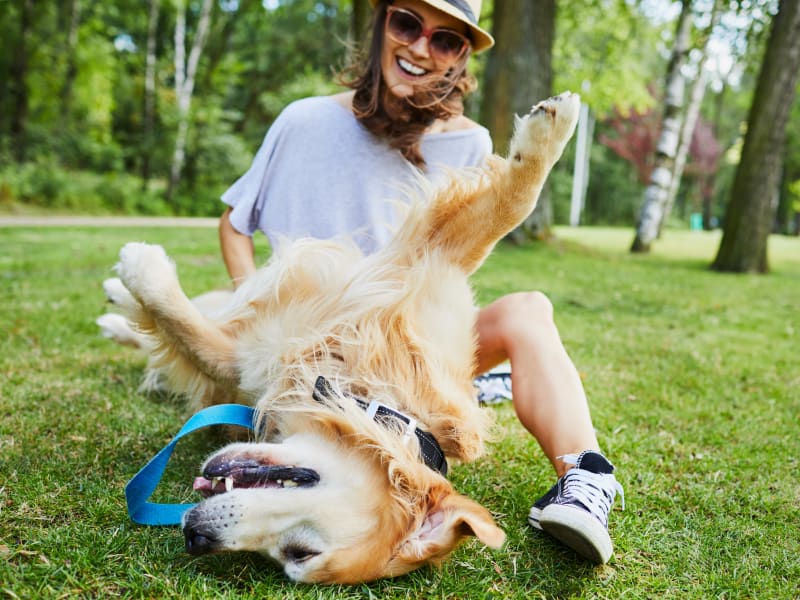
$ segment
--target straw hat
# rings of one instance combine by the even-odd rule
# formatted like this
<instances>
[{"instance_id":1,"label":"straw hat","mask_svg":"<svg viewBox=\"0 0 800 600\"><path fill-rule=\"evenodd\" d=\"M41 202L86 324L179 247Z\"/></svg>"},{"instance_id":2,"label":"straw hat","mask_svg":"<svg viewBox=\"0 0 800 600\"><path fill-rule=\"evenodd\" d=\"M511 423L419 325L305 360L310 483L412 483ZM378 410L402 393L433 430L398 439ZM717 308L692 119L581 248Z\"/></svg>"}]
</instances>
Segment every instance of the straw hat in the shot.
<instances>
[{"instance_id":1,"label":"straw hat","mask_svg":"<svg viewBox=\"0 0 800 600\"><path fill-rule=\"evenodd\" d=\"M419 0L422 2L442 12L452 16L464 23L470 28L471 32L473 52L479 52L494 46L494 40L492 36L478 25L480 14L482 0ZM378 4L379 0L369 0L373 7Z\"/></svg>"}]
</instances>

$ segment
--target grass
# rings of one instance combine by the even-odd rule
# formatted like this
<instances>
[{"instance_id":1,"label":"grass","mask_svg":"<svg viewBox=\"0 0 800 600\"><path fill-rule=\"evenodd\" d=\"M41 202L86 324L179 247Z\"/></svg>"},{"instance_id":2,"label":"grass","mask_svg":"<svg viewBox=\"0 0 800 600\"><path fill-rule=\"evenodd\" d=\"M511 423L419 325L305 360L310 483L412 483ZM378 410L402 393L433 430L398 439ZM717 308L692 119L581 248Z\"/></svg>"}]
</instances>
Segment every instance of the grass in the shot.
<instances>
[{"instance_id":1,"label":"grass","mask_svg":"<svg viewBox=\"0 0 800 600\"><path fill-rule=\"evenodd\" d=\"M800 328L800 239L771 239L772 274L765 276L721 275L707 270L719 240L714 234L669 231L650 256L632 256L625 251L633 236L631 230L597 229L561 230L559 242L535 247L499 247L474 279L481 303L515 290L542 289L552 298L563 338L584 379L602 445L615 463L626 492L626 510L615 509L610 523L616 554L609 565L595 568L526 526L525 517L532 501L552 484L552 473L536 443L518 427L508 404L495 408L508 433L479 463L452 469L455 486L489 507L510 536L503 550L491 552L470 541L440 569L427 568L401 578L348 588L293 585L268 563L250 554L189 558L178 529L138 527L127 519L122 489L128 479L177 432L185 416L179 403L136 393L143 360L99 338L93 319L105 310L100 281L109 275L120 245L133 239L162 243L176 260L184 286L191 295L226 283L214 229L100 229L10 228L0 230L0 526L0 593L12 598L105 597L226 598L791 598L800 596L800 510L798 418L800 407L798 356ZM221 441L202 433L180 443L160 493L161 500L192 500L190 483L203 456Z\"/></svg>"}]
</instances>

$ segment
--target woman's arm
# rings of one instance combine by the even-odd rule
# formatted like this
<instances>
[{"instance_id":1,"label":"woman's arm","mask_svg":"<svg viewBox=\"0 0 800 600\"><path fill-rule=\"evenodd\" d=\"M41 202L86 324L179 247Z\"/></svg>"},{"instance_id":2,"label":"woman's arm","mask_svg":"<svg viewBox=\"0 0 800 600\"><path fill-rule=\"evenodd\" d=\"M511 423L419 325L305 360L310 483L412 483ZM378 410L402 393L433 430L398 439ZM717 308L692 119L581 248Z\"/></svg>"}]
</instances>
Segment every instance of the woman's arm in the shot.
<instances>
[{"instance_id":1,"label":"woman's arm","mask_svg":"<svg viewBox=\"0 0 800 600\"><path fill-rule=\"evenodd\" d=\"M219 224L219 234L221 250L226 267L235 288L239 286L241 282L256 270L254 254L254 247L252 238L237 231L232 225L229 218L232 209L229 207L221 217Z\"/></svg>"}]
</instances>

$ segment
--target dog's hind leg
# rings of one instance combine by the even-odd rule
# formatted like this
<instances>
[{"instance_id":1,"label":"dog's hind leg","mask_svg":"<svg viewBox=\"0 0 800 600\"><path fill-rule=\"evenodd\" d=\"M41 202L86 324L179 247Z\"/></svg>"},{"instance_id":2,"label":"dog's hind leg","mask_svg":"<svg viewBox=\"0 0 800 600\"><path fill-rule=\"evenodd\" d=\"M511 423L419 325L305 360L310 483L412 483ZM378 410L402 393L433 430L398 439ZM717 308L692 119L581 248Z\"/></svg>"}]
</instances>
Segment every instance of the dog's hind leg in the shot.
<instances>
[{"instance_id":1,"label":"dog's hind leg","mask_svg":"<svg viewBox=\"0 0 800 600\"><path fill-rule=\"evenodd\" d=\"M446 253L449 261L458 265L468 274L477 269L492 249L495 243L522 222L534 209L543 185L552 167L561 155L576 126L580 105L579 96L567 92L539 103L533 107L529 114L517 120L508 158L492 157L478 177L454 177L448 186L441 188L418 219L410 218L401 229L398 237L406 247L416 248L420 254L434 249Z\"/></svg>"},{"instance_id":2,"label":"dog's hind leg","mask_svg":"<svg viewBox=\"0 0 800 600\"><path fill-rule=\"evenodd\" d=\"M235 350L233 338L221 327L203 315L184 293L178 281L175 267L160 246L138 243L128 243L121 250L117 271L122 282L138 304L129 316L139 329L156 339L159 347L154 350L153 355L156 364L150 366L180 374L177 378L186 382L196 375L202 375L209 378L213 383L232 388L238 383L238 373L235 367ZM179 392L191 392L187 389L178 389Z\"/></svg>"}]
</instances>

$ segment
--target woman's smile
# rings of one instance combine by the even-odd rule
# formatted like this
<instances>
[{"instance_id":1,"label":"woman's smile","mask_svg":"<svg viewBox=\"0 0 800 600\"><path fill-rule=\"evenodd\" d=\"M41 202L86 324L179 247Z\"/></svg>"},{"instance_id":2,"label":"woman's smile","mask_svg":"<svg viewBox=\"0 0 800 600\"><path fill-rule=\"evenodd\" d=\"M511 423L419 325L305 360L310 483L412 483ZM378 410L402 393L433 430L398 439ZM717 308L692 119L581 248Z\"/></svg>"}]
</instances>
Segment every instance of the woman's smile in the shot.
<instances>
[{"instance_id":1,"label":"woman's smile","mask_svg":"<svg viewBox=\"0 0 800 600\"><path fill-rule=\"evenodd\" d=\"M402 57L397 57L396 62L402 72L412 77L419 77L427 74L430 71Z\"/></svg>"}]
</instances>

